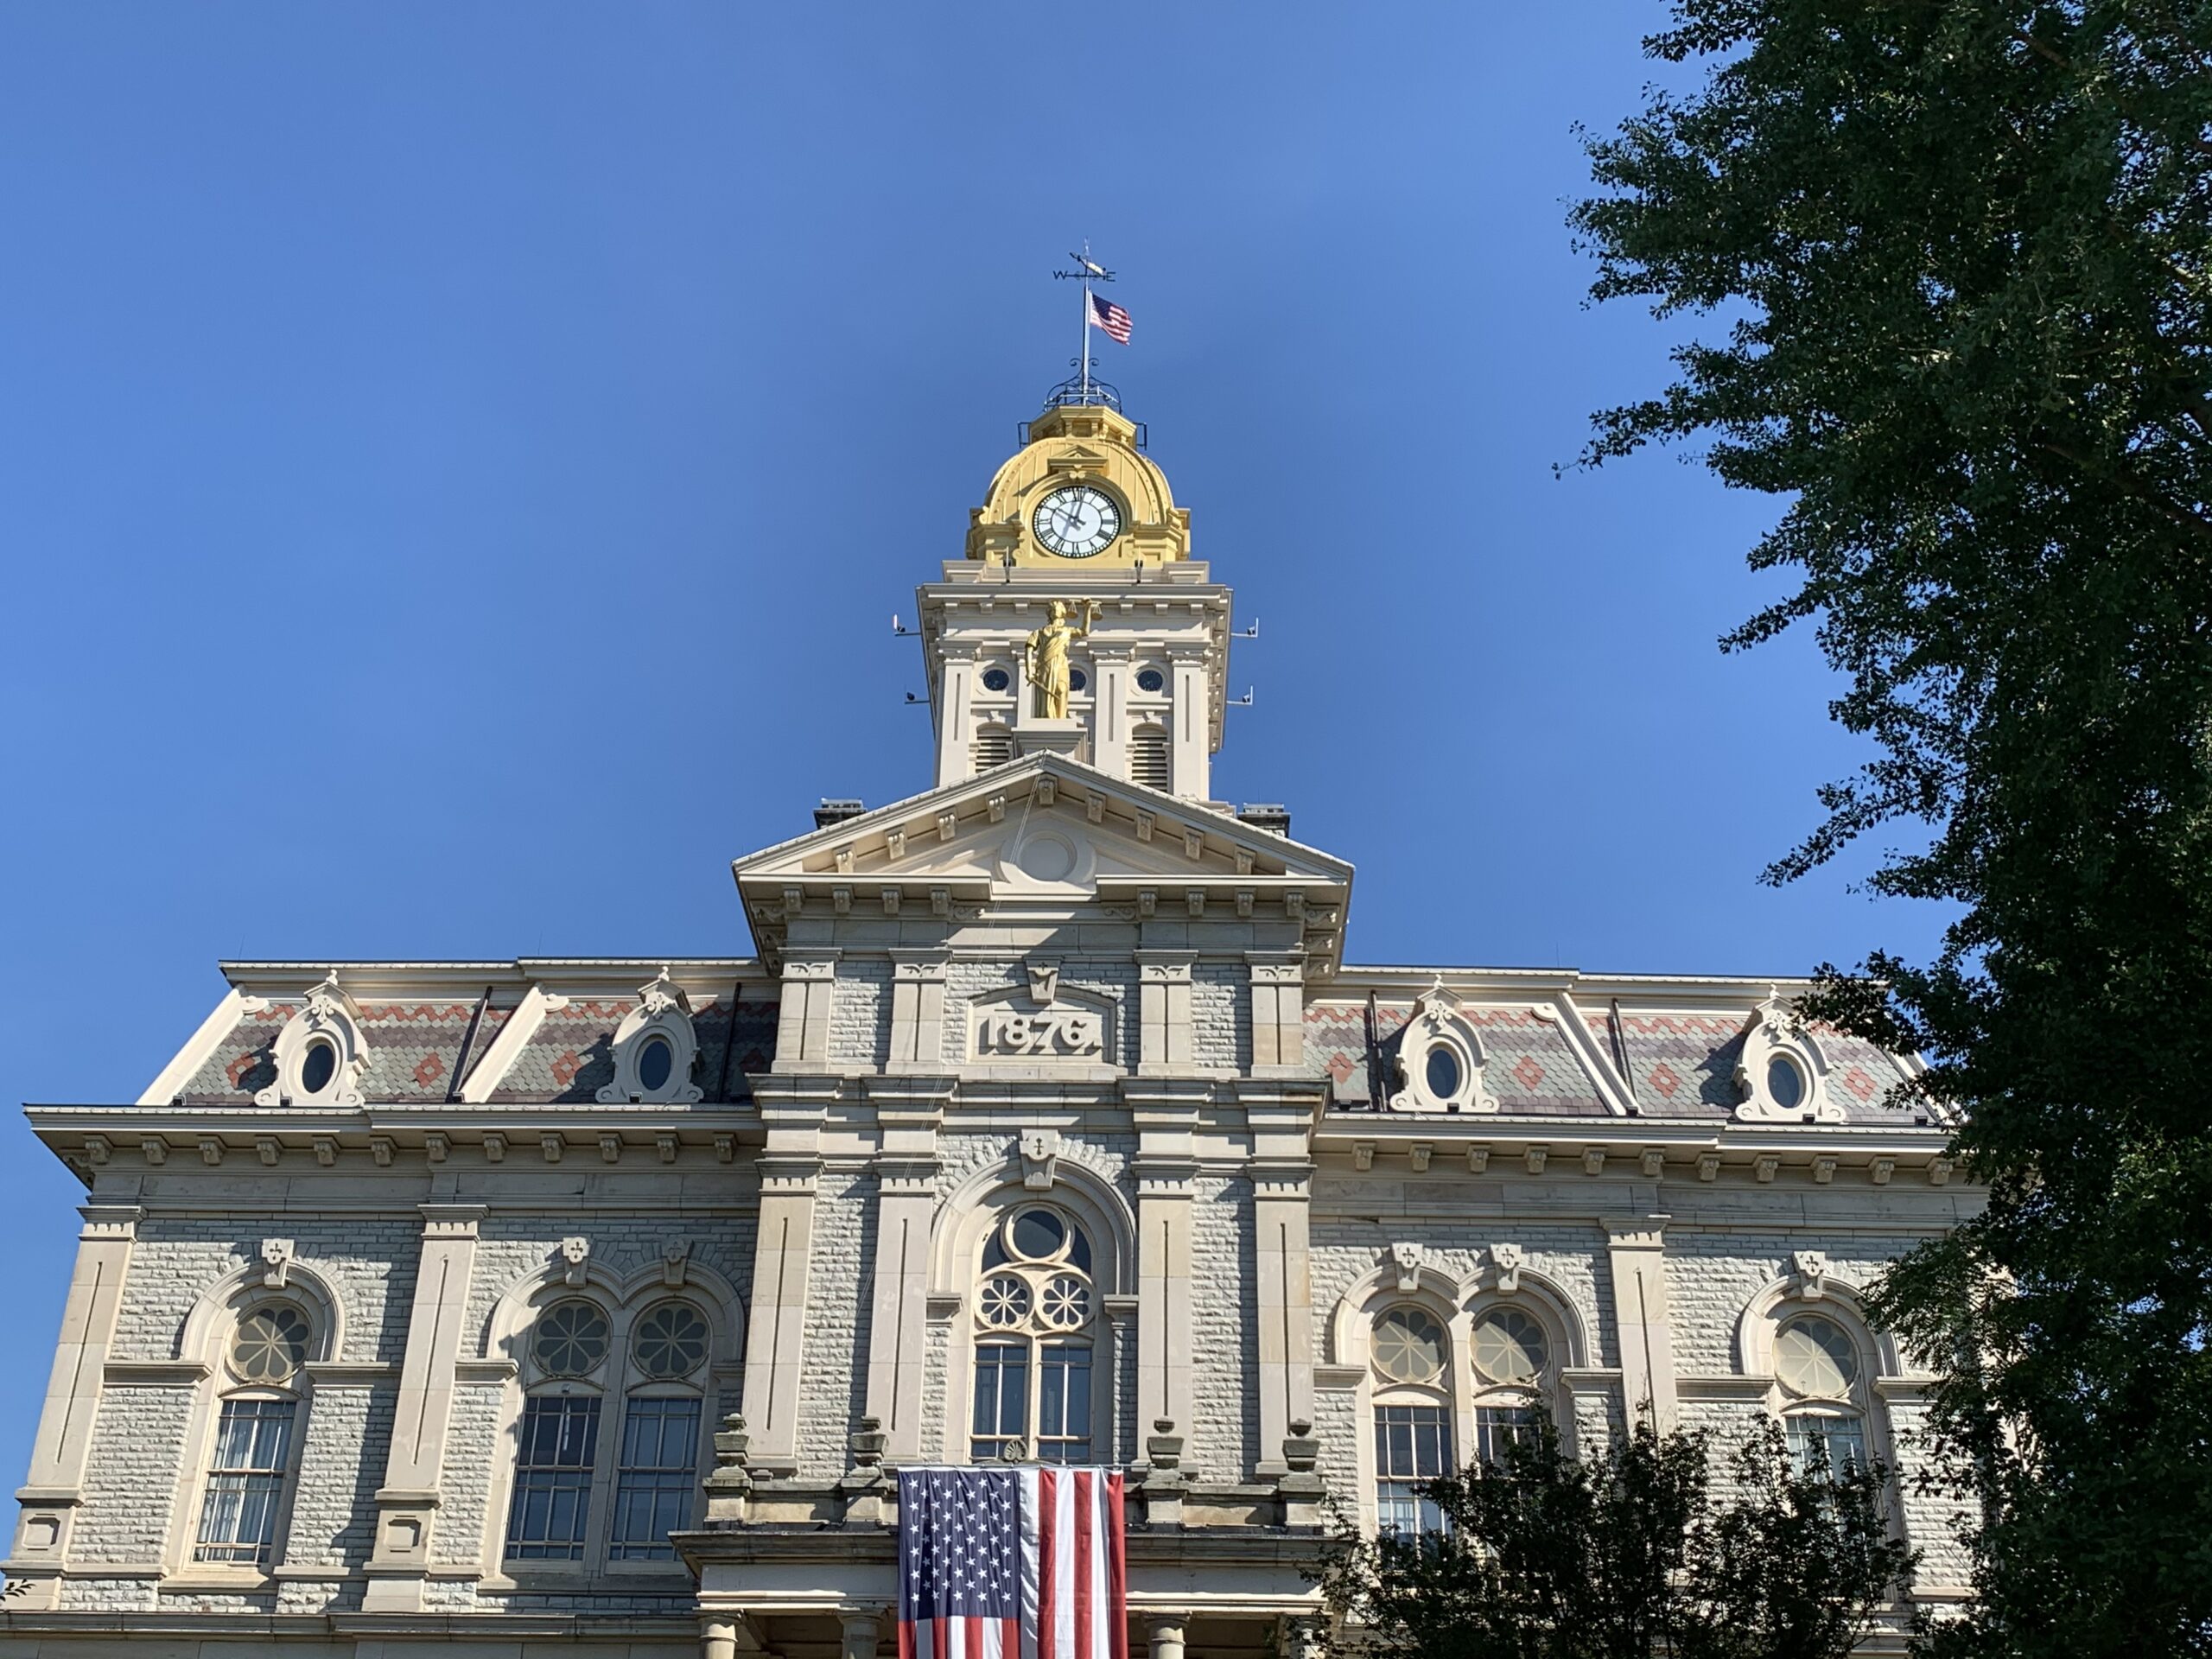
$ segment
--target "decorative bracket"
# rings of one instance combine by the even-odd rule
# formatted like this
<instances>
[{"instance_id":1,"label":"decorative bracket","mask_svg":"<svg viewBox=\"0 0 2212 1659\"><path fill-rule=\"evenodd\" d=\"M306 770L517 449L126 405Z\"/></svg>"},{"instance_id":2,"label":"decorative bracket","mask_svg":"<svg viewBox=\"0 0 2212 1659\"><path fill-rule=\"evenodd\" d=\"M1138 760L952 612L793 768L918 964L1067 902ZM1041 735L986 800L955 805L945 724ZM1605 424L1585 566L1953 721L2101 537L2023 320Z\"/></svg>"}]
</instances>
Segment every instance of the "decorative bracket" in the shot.
<instances>
[{"instance_id":1,"label":"decorative bracket","mask_svg":"<svg viewBox=\"0 0 2212 1659\"><path fill-rule=\"evenodd\" d=\"M1026 1189L1036 1192L1047 1192L1055 1182L1059 1140L1057 1130L1050 1128L1026 1130L1020 1138L1020 1151L1024 1168L1023 1184Z\"/></svg>"},{"instance_id":2,"label":"decorative bracket","mask_svg":"<svg viewBox=\"0 0 2212 1659\"><path fill-rule=\"evenodd\" d=\"M1817 1250L1802 1250L1793 1253L1792 1262L1796 1275L1793 1294L1801 1300L1809 1301L1821 1300L1825 1293L1827 1280L1832 1271L1832 1264L1823 1252Z\"/></svg>"},{"instance_id":3,"label":"decorative bracket","mask_svg":"<svg viewBox=\"0 0 2212 1659\"><path fill-rule=\"evenodd\" d=\"M588 1239L580 1236L570 1236L563 1239L558 1248L559 1257L565 1263L564 1281L569 1287L581 1287L586 1283L586 1266L590 1249Z\"/></svg>"},{"instance_id":4,"label":"decorative bracket","mask_svg":"<svg viewBox=\"0 0 2212 1659\"><path fill-rule=\"evenodd\" d=\"M1402 1293L1410 1293L1418 1288L1420 1273L1425 1256L1425 1248L1419 1243L1400 1242L1390 1245L1390 1256L1397 1269L1396 1288Z\"/></svg>"},{"instance_id":5,"label":"decorative bracket","mask_svg":"<svg viewBox=\"0 0 2212 1659\"><path fill-rule=\"evenodd\" d=\"M685 1283L689 1258L692 1248L691 1240L672 1240L664 1245L662 1252L662 1268L664 1284L670 1287L679 1287Z\"/></svg>"},{"instance_id":6,"label":"decorative bracket","mask_svg":"<svg viewBox=\"0 0 2212 1659\"><path fill-rule=\"evenodd\" d=\"M295 1241L289 1238L267 1238L261 1242L259 1254L264 1267L263 1283L267 1288L283 1288L287 1283L289 1267L296 1256Z\"/></svg>"},{"instance_id":7,"label":"decorative bracket","mask_svg":"<svg viewBox=\"0 0 2212 1659\"><path fill-rule=\"evenodd\" d=\"M1520 1273L1524 1262L1524 1252L1520 1245L1510 1242L1491 1244L1489 1252L1496 1272L1496 1287L1499 1293L1510 1295L1518 1292Z\"/></svg>"}]
</instances>

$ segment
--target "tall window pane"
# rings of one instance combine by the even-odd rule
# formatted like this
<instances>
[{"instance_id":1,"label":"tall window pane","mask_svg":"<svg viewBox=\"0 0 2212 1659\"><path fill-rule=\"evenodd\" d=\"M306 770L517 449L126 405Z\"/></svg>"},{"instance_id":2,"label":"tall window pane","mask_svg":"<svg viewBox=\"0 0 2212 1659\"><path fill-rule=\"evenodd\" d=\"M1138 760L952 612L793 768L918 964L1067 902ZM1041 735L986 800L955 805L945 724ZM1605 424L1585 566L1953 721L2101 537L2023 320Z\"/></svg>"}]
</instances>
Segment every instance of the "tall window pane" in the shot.
<instances>
[{"instance_id":1,"label":"tall window pane","mask_svg":"<svg viewBox=\"0 0 2212 1659\"><path fill-rule=\"evenodd\" d=\"M624 1414L610 1554L615 1559L674 1559L667 1535L690 1526L693 1493L697 1481L696 1463L701 1403L696 1398L632 1398Z\"/></svg>"},{"instance_id":2,"label":"tall window pane","mask_svg":"<svg viewBox=\"0 0 2212 1659\"><path fill-rule=\"evenodd\" d=\"M1026 1427L1027 1402L1027 1344L989 1343L976 1345L975 1400L971 1428L971 1458L981 1459L998 1457L1006 1440L1023 1435Z\"/></svg>"},{"instance_id":3,"label":"tall window pane","mask_svg":"<svg viewBox=\"0 0 2212 1659\"><path fill-rule=\"evenodd\" d=\"M1800 1472L1826 1471L1840 1474L1847 1469L1864 1468L1867 1462L1864 1420L1854 1414L1809 1412L1795 1414L1786 1419L1787 1439Z\"/></svg>"},{"instance_id":4,"label":"tall window pane","mask_svg":"<svg viewBox=\"0 0 2212 1659\"><path fill-rule=\"evenodd\" d=\"M1075 1465L1088 1462L1090 1455L1091 1398L1091 1349L1086 1344L1054 1344L1045 1345L1041 1356L1039 1443L1035 1452L1039 1462Z\"/></svg>"},{"instance_id":5,"label":"tall window pane","mask_svg":"<svg viewBox=\"0 0 2212 1659\"><path fill-rule=\"evenodd\" d=\"M579 1560L582 1558L600 1408L597 1396L537 1396L526 1402L506 1548L509 1557L524 1560Z\"/></svg>"},{"instance_id":6,"label":"tall window pane","mask_svg":"<svg viewBox=\"0 0 2212 1659\"><path fill-rule=\"evenodd\" d=\"M1478 1407L1476 1412L1477 1458L1485 1464L1502 1464L1505 1459L1505 1448L1512 1443L1530 1444L1535 1439L1537 1425L1535 1408L1525 1406Z\"/></svg>"},{"instance_id":7,"label":"tall window pane","mask_svg":"<svg viewBox=\"0 0 2212 1659\"><path fill-rule=\"evenodd\" d=\"M267 1564L271 1557L296 1406L290 1400L237 1400L225 1402L217 1432L215 1450L196 1541L196 1560Z\"/></svg>"},{"instance_id":8,"label":"tall window pane","mask_svg":"<svg viewBox=\"0 0 2212 1659\"><path fill-rule=\"evenodd\" d=\"M1442 1531L1445 1521L1440 1507L1416 1490L1422 1482L1443 1475L1448 1459L1448 1432L1444 1408L1415 1406L1382 1406L1375 1409L1376 1465L1377 1477L1376 1505L1378 1529L1388 1533L1421 1534Z\"/></svg>"}]
</instances>

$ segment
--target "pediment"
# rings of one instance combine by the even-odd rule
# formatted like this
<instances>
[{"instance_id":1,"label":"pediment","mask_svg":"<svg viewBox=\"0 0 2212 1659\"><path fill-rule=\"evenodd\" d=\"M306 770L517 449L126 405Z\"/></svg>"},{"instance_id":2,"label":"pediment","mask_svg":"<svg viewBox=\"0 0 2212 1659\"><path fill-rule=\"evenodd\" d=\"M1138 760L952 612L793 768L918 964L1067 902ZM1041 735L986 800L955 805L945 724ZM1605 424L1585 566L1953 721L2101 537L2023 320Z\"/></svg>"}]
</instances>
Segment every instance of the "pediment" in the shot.
<instances>
[{"instance_id":1,"label":"pediment","mask_svg":"<svg viewBox=\"0 0 2212 1659\"><path fill-rule=\"evenodd\" d=\"M985 774L820 829L734 862L734 871L764 955L776 955L778 925L826 897L840 915L856 906L903 914L909 906L942 914L987 906L1109 903L1180 912L1250 914L1255 904L1311 918L1334 960L1352 871L1349 863L1207 807L1117 779L1061 756L1036 753Z\"/></svg>"}]
</instances>

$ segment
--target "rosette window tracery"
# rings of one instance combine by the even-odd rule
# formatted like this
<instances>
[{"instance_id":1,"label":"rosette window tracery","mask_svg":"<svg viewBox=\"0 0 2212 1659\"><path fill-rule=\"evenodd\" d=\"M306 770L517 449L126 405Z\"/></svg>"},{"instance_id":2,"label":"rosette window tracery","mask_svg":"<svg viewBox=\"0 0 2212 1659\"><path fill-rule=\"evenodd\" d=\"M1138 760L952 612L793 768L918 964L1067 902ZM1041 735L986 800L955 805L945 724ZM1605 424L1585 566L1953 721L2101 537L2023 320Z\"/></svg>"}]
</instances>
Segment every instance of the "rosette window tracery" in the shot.
<instances>
[{"instance_id":1,"label":"rosette window tracery","mask_svg":"<svg viewBox=\"0 0 2212 1659\"><path fill-rule=\"evenodd\" d=\"M1098 1300L1090 1243L1080 1227L1063 1211L1041 1205L1018 1209L994 1226L985 1242L975 1305L975 1383L970 1446L971 1459L1074 1464L1090 1462L1092 1445L1092 1357Z\"/></svg>"}]
</instances>

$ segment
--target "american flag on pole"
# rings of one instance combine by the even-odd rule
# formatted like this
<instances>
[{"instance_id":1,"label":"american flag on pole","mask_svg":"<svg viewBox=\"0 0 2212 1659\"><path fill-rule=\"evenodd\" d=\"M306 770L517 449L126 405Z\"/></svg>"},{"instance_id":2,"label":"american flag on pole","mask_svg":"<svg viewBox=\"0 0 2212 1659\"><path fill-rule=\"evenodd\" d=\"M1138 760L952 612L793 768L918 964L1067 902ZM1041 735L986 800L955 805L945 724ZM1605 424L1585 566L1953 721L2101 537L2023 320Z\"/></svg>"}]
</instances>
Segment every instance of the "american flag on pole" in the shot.
<instances>
[{"instance_id":1,"label":"american flag on pole","mask_svg":"<svg viewBox=\"0 0 2212 1659\"><path fill-rule=\"evenodd\" d=\"M1122 1475L1100 1467L1029 1467L989 1469L931 1467L899 1472L899 1659L1127 1659Z\"/></svg>"},{"instance_id":2,"label":"american flag on pole","mask_svg":"<svg viewBox=\"0 0 2212 1659\"><path fill-rule=\"evenodd\" d=\"M1131 334L1131 319L1127 311L1093 292L1090 296L1090 321L1091 325L1105 332L1119 344L1129 344Z\"/></svg>"}]
</instances>

